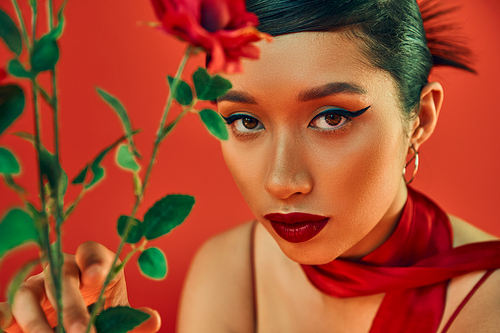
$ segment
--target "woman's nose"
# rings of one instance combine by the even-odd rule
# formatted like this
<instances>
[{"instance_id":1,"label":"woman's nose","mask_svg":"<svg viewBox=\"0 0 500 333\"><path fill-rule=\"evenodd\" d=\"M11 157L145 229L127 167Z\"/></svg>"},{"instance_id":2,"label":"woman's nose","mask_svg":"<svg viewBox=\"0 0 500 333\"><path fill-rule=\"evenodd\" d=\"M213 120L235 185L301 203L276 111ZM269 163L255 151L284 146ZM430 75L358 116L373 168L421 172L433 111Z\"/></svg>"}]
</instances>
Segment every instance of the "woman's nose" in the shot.
<instances>
[{"instance_id":1,"label":"woman's nose","mask_svg":"<svg viewBox=\"0 0 500 333\"><path fill-rule=\"evenodd\" d=\"M294 138L283 138L279 140L276 140L270 155L268 158L269 163L264 186L266 191L276 198L282 200L287 199L295 195L305 194L309 193L312 189L313 184L310 172L307 167L307 160L304 154L306 149L303 145L294 145Z\"/></svg>"}]
</instances>

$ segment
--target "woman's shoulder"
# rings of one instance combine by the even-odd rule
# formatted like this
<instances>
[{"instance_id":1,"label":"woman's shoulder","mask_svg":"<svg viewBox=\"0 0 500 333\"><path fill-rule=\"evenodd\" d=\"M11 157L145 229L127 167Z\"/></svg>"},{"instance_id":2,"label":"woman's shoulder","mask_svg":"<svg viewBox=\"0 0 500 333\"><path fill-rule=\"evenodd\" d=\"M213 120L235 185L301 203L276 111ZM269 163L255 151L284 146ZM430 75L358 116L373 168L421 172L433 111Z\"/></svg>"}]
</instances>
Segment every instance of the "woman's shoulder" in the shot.
<instances>
[{"instance_id":1,"label":"woman's shoulder","mask_svg":"<svg viewBox=\"0 0 500 333\"><path fill-rule=\"evenodd\" d=\"M253 222L249 222L215 236L204 243L197 253L191 265L182 295L179 314L178 327L178 332L251 332L253 328L253 306L250 249L252 226Z\"/></svg>"},{"instance_id":2,"label":"woman's shoulder","mask_svg":"<svg viewBox=\"0 0 500 333\"><path fill-rule=\"evenodd\" d=\"M457 247L463 245L474 243L487 241L498 240L498 237L493 236L465 221L459 218L452 215L448 214L453 232L453 247Z\"/></svg>"},{"instance_id":3,"label":"woman's shoulder","mask_svg":"<svg viewBox=\"0 0 500 333\"><path fill-rule=\"evenodd\" d=\"M473 272L457 278L453 279L449 286L447 299L451 306L446 310L450 312L444 315L444 319L450 316L452 311L463 301L464 306L454 321L450 328L449 332L492 332L497 330L500 325L500 270L496 270L486 279L468 300L464 300L468 294L481 279L486 272ZM450 220L453 231L454 240L453 245L455 247L468 244L489 241L498 240L498 238L485 232L465 221L455 216L449 215Z\"/></svg>"}]
</instances>

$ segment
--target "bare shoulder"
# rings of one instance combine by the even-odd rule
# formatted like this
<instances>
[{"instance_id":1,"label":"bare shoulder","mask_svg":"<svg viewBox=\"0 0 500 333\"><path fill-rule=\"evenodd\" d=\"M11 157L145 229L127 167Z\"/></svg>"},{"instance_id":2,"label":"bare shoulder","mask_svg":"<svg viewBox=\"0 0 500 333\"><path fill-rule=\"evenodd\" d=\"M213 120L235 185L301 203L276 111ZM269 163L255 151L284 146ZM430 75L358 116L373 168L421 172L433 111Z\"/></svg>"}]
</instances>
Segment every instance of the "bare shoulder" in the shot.
<instances>
[{"instance_id":1,"label":"bare shoulder","mask_svg":"<svg viewBox=\"0 0 500 333\"><path fill-rule=\"evenodd\" d=\"M450 328L449 333L474 332L497 332L500 325L500 270L495 270L468 301ZM471 243L498 240L498 238L485 232L474 226L456 217L450 215L450 221L453 229L454 237L454 247ZM457 291L458 294L462 294L461 299L465 291L469 291L481 278L485 272L474 272L453 280L450 289ZM460 290L463 285L465 290Z\"/></svg>"},{"instance_id":2,"label":"bare shoulder","mask_svg":"<svg viewBox=\"0 0 500 333\"><path fill-rule=\"evenodd\" d=\"M184 333L195 332L253 332L253 313L250 254L250 242L252 222L249 222L211 238L199 249L191 265L182 295L178 323L178 332Z\"/></svg>"},{"instance_id":3,"label":"bare shoulder","mask_svg":"<svg viewBox=\"0 0 500 333\"><path fill-rule=\"evenodd\" d=\"M463 245L471 243L489 241L494 240L498 240L498 238L492 235L487 233L467 222L457 217L448 214L450 220L453 231L454 240L453 247L457 247Z\"/></svg>"}]
</instances>

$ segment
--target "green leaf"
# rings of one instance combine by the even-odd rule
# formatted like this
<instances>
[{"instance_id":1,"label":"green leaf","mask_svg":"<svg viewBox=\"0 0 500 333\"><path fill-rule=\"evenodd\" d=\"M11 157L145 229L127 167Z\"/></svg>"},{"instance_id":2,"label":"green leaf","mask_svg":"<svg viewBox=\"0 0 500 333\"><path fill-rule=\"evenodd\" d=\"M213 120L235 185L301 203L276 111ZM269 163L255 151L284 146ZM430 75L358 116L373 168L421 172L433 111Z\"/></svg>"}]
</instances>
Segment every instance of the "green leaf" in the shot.
<instances>
[{"instance_id":1,"label":"green leaf","mask_svg":"<svg viewBox=\"0 0 500 333\"><path fill-rule=\"evenodd\" d=\"M12 280L9 286L7 294L8 303L9 303L11 307L12 307L14 299L14 296L19 287L28 276L35 266L40 263L40 259L36 259L34 260L29 262L22 267L16 274Z\"/></svg>"},{"instance_id":2,"label":"green leaf","mask_svg":"<svg viewBox=\"0 0 500 333\"><path fill-rule=\"evenodd\" d=\"M164 139L175 127L177 123L176 121L172 121L172 122L167 125L168 126L163 127L160 138L160 141Z\"/></svg>"},{"instance_id":3,"label":"green leaf","mask_svg":"<svg viewBox=\"0 0 500 333\"><path fill-rule=\"evenodd\" d=\"M103 311L96 317L95 326L97 333L124 333L128 332L150 318L150 315L138 310L128 307L120 307L112 307Z\"/></svg>"},{"instance_id":4,"label":"green leaf","mask_svg":"<svg viewBox=\"0 0 500 333\"><path fill-rule=\"evenodd\" d=\"M59 57L59 49L57 43L56 38L49 33L36 42L34 47L33 52L31 59L31 65L32 71L36 72L40 72L49 70L53 70L58 61Z\"/></svg>"},{"instance_id":5,"label":"green leaf","mask_svg":"<svg viewBox=\"0 0 500 333\"><path fill-rule=\"evenodd\" d=\"M32 9L36 12L37 6L37 0L29 0L29 3Z\"/></svg>"},{"instance_id":6,"label":"green leaf","mask_svg":"<svg viewBox=\"0 0 500 333\"><path fill-rule=\"evenodd\" d=\"M176 93L174 97L181 105L188 105L192 102L193 96L191 88L188 83L180 79L179 78L179 82L177 86ZM171 90L172 90L173 85L174 81L174 77L168 76L168 82L170 86Z\"/></svg>"},{"instance_id":7,"label":"green leaf","mask_svg":"<svg viewBox=\"0 0 500 333\"><path fill-rule=\"evenodd\" d=\"M211 134L221 140L228 140L228 133L226 124L220 115L216 112L210 109L204 109L199 112L199 115L202 121Z\"/></svg>"},{"instance_id":8,"label":"green leaf","mask_svg":"<svg viewBox=\"0 0 500 333\"><path fill-rule=\"evenodd\" d=\"M4 11L0 10L0 36L4 41L10 50L19 56L22 51L22 42L20 33L15 23Z\"/></svg>"},{"instance_id":9,"label":"green leaf","mask_svg":"<svg viewBox=\"0 0 500 333\"><path fill-rule=\"evenodd\" d=\"M25 102L25 98L24 93L20 87L16 85L7 85L5 86L0 86L0 134L1 134L21 115L24 108Z\"/></svg>"},{"instance_id":10,"label":"green leaf","mask_svg":"<svg viewBox=\"0 0 500 333\"><path fill-rule=\"evenodd\" d=\"M16 247L28 242L38 242L38 233L35 227L33 219L30 215L21 209L16 208L11 210L5 215L0 223L0 259L7 252Z\"/></svg>"},{"instance_id":11,"label":"green leaf","mask_svg":"<svg viewBox=\"0 0 500 333\"><path fill-rule=\"evenodd\" d=\"M58 22L57 26L51 31L51 34L54 38L59 39L62 34L64 27L65 21L64 14L64 10L67 3L67 0L65 0L61 6L57 14Z\"/></svg>"},{"instance_id":12,"label":"green leaf","mask_svg":"<svg viewBox=\"0 0 500 333\"><path fill-rule=\"evenodd\" d=\"M134 171L138 171L140 168L139 166L134 159L133 155L130 153L129 148L127 145L122 145L118 148L116 156L116 160L119 166L123 167L122 168Z\"/></svg>"},{"instance_id":13,"label":"green leaf","mask_svg":"<svg viewBox=\"0 0 500 333\"><path fill-rule=\"evenodd\" d=\"M224 95L233 85L227 80L218 75L210 76L206 70L202 68L198 68L198 69L193 75L193 80L198 99L201 100L216 101L218 97Z\"/></svg>"},{"instance_id":14,"label":"green leaf","mask_svg":"<svg viewBox=\"0 0 500 333\"><path fill-rule=\"evenodd\" d=\"M31 73L27 71L24 67L19 61L18 59L12 59L8 64L7 71L13 76L20 78L29 78L31 77Z\"/></svg>"},{"instance_id":15,"label":"green leaf","mask_svg":"<svg viewBox=\"0 0 500 333\"><path fill-rule=\"evenodd\" d=\"M140 241L144 234L145 229L146 225L137 219L133 218L131 223L132 223L126 242L129 243L134 244ZM117 225L117 230L119 235L123 238L126 224L129 219L129 216L121 215L118 220Z\"/></svg>"},{"instance_id":16,"label":"green leaf","mask_svg":"<svg viewBox=\"0 0 500 333\"><path fill-rule=\"evenodd\" d=\"M123 136L110 145L100 152L94 160L90 164L90 170L92 173L92 177L91 181L87 184L85 184L85 190L93 186L99 182L104 177L105 173L104 169L102 168L100 164L109 151L115 147L122 141L126 139L126 136ZM73 179L72 184L83 184L89 167L88 163L79 174ZM132 132L132 136L136 134L140 131L136 130Z\"/></svg>"},{"instance_id":17,"label":"green leaf","mask_svg":"<svg viewBox=\"0 0 500 333\"><path fill-rule=\"evenodd\" d=\"M25 205L28 212L35 222L43 218L42 214L29 202L25 202L27 203Z\"/></svg>"},{"instance_id":18,"label":"green leaf","mask_svg":"<svg viewBox=\"0 0 500 333\"><path fill-rule=\"evenodd\" d=\"M20 194L22 194L26 192L24 188L21 186L15 183L15 182L10 174L4 174L3 176L6 183L12 189Z\"/></svg>"},{"instance_id":19,"label":"green leaf","mask_svg":"<svg viewBox=\"0 0 500 333\"><path fill-rule=\"evenodd\" d=\"M41 172L43 176L45 176L54 194L57 182L57 168L59 167L60 171L59 188L59 194L60 204L62 204L63 199L68 183L68 179L67 175L60 165L57 161L54 154L51 153L47 150L41 144L40 149L40 160ZM18 132L14 134L32 143L33 146L37 146L35 140L36 140L35 136L29 133L22 132Z\"/></svg>"},{"instance_id":20,"label":"green leaf","mask_svg":"<svg viewBox=\"0 0 500 333\"><path fill-rule=\"evenodd\" d=\"M207 86L209 85L211 81L211 77L207 71L203 68L199 67L193 74L193 81L198 99L202 96Z\"/></svg>"},{"instance_id":21,"label":"green leaf","mask_svg":"<svg viewBox=\"0 0 500 333\"><path fill-rule=\"evenodd\" d=\"M146 239L151 240L166 234L179 225L185 220L191 211L195 201L194 197L188 195L172 194L166 196L155 203L144 216L144 223L147 225L145 235Z\"/></svg>"},{"instance_id":22,"label":"green leaf","mask_svg":"<svg viewBox=\"0 0 500 333\"><path fill-rule=\"evenodd\" d=\"M101 180L104 178L105 172L104 168L100 165L102 161L107 154L114 146L110 146L102 151L93 161L90 169L93 176L89 183L85 185L85 189L88 189L96 184Z\"/></svg>"},{"instance_id":23,"label":"green leaf","mask_svg":"<svg viewBox=\"0 0 500 333\"><path fill-rule=\"evenodd\" d=\"M160 280L165 278L167 273L167 265L165 256L163 252L159 249L155 247L152 247L147 249L142 253L138 259L138 263L141 271L144 275L150 278Z\"/></svg>"},{"instance_id":24,"label":"green leaf","mask_svg":"<svg viewBox=\"0 0 500 333\"><path fill-rule=\"evenodd\" d=\"M111 108L115 110L119 117L124 127L126 136L130 145L135 156L140 157L140 155L137 150L134 144L132 137L132 132L131 123L128 115L125 109L122 104L118 99L99 88L96 89L98 93L111 107Z\"/></svg>"},{"instance_id":25,"label":"green leaf","mask_svg":"<svg viewBox=\"0 0 500 333\"><path fill-rule=\"evenodd\" d=\"M68 177L65 171L61 168L61 177L59 187L59 197L60 199L64 198L67 189L68 183Z\"/></svg>"},{"instance_id":26,"label":"green leaf","mask_svg":"<svg viewBox=\"0 0 500 333\"><path fill-rule=\"evenodd\" d=\"M4 148L0 147L0 173L7 174L19 174L20 170L20 167L18 162L15 156L8 150Z\"/></svg>"},{"instance_id":27,"label":"green leaf","mask_svg":"<svg viewBox=\"0 0 500 333\"><path fill-rule=\"evenodd\" d=\"M87 174L88 166L87 164L82 171L73 179L72 184L76 185L77 184L82 184L85 180Z\"/></svg>"}]
</instances>

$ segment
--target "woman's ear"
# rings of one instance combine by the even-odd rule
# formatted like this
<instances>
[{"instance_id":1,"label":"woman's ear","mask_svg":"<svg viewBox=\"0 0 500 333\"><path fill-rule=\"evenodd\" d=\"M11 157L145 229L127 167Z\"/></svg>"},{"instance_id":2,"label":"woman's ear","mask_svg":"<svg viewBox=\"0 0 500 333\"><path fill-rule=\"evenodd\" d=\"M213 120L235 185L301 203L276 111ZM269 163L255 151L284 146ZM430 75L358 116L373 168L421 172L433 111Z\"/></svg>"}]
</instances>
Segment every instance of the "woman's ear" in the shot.
<instances>
[{"instance_id":1,"label":"woman's ear","mask_svg":"<svg viewBox=\"0 0 500 333\"><path fill-rule=\"evenodd\" d=\"M421 144L425 142L432 134L436 126L444 95L443 89L440 83L436 82L430 82L422 88L420 99L419 112L418 116L414 121L410 135L410 141L416 150L418 151Z\"/></svg>"}]
</instances>

